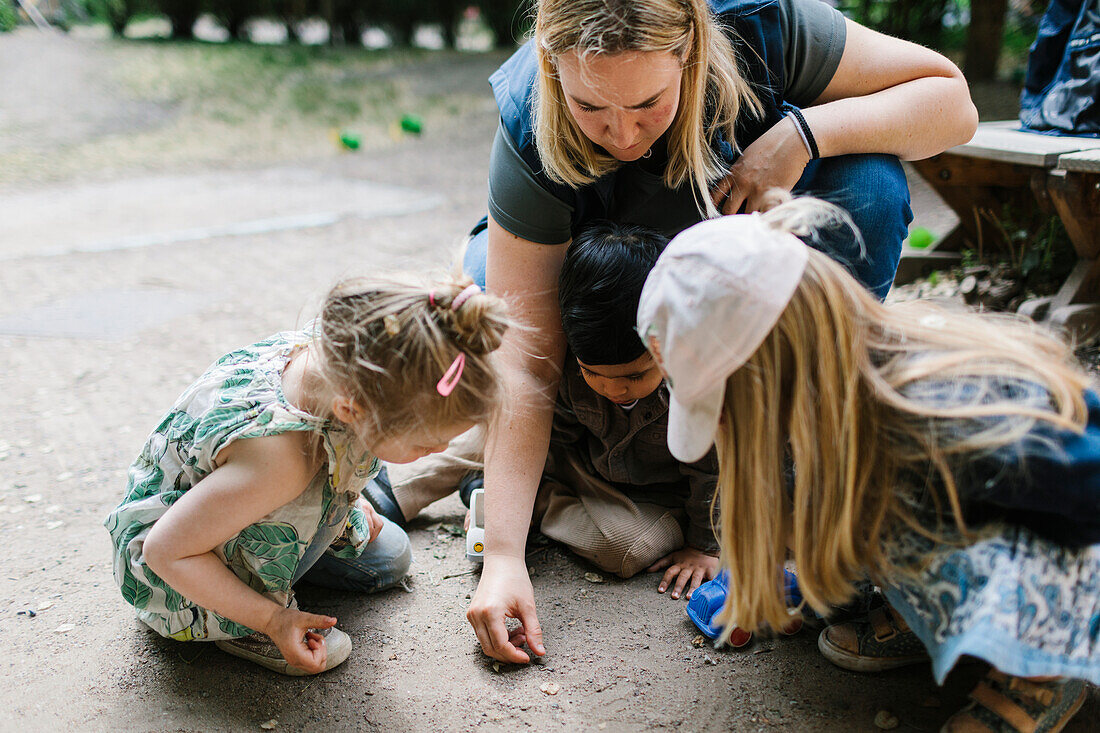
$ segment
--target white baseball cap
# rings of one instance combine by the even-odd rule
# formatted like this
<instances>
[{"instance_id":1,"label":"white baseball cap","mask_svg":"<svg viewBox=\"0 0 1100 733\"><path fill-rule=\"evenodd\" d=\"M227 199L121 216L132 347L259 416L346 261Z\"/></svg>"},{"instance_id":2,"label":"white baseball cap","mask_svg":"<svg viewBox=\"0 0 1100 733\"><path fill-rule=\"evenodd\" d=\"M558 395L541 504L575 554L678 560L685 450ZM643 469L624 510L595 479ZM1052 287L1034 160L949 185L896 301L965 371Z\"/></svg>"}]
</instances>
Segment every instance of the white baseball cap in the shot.
<instances>
[{"instance_id":1,"label":"white baseball cap","mask_svg":"<svg viewBox=\"0 0 1100 733\"><path fill-rule=\"evenodd\" d=\"M809 248L794 235L773 228L757 214L727 216L699 223L676 236L665 249L645 283L639 303L637 322L638 332L666 374L670 391L668 442L671 453L683 463L702 459L713 445L724 400L726 379L748 360L770 332L790 300L804 272Z\"/></svg>"}]
</instances>

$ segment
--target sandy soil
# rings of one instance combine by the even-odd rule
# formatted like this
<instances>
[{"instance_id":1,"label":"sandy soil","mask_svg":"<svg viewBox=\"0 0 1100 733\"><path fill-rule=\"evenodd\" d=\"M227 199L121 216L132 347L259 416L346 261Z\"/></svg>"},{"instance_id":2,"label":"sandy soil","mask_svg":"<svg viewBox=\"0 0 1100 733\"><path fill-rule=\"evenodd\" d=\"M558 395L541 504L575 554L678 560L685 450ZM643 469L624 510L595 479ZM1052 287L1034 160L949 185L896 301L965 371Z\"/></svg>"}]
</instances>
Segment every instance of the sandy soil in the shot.
<instances>
[{"instance_id":1,"label":"sandy soil","mask_svg":"<svg viewBox=\"0 0 1100 733\"><path fill-rule=\"evenodd\" d=\"M303 322L326 285L339 275L376 269L437 267L446 263L457 240L483 212L488 147L495 125L491 104L455 111L448 121L382 151L269 162L306 167L332 177L403 186L443 201L430 212L368 219L351 216L324 227L56 256L16 253L0 267L0 320L45 323L35 309L82 297L108 313L123 293L179 295L187 306L143 327L134 313L117 314L126 328L108 338L85 323L85 337L0 336L0 536L8 548L0 581L0 632L9 642L0 664L1 730L103 730L176 731L253 730L274 719L278 730L712 730L871 731L876 713L884 708L899 716L902 730L934 730L959 706L982 667L966 664L937 689L926 666L867 676L836 670L819 655L810 629L790 638L757 640L742 651L696 648L683 603L655 593L655 576L593 584L583 578L592 568L557 547L533 548L529 561L550 654L536 666L495 666L481 652L462 615L478 579L461 542L438 525L461 521L462 507L454 497L434 506L410 531L415 553L408 593L400 589L369 597L303 589L303 606L336 615L357 646L346 664L321 678L289 679L267 673L205 644L176 644L138 628L111 579L103 517L121 496L125 470L163 409L213 358L242 343ZM55 137L138 130L170 116L172 111L117 99L85 69L102 69L98 45L24 35L0 38L5 146L30 146ZM479 87L495 59L471 54L464 63L426 63L420 78L425 85ZM1100 731L1100 695L1094 689L1085 708L1067 731ZM918 209L933 222L943 215L918 191ZM33 84L10 81L31 65L38 76ZM561 689L553 696L540 689L551 680ZM46 198L56 190L34 186Z\"/></svg>"}]
</instances>

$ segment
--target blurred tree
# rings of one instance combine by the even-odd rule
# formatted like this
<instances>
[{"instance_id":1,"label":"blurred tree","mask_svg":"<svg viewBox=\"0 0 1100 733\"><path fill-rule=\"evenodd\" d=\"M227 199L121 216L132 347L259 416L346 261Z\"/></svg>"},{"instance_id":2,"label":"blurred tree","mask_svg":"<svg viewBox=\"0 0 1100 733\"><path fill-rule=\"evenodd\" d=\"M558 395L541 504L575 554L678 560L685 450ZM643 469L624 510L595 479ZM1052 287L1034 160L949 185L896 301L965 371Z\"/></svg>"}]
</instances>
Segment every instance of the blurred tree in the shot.
<instances>
[{"instance_id":1,"label":"blurred tree","mask_svg":"<svg viewBox=\"0 0 1100 733\"><path fill-rule=\"evenodd\" d=\"M169 20L171 27L171 38L178 40L190 40L194 38L194 25L202 9L200 0L158 0L158 6L160 10Z\"/></svg>"},{"instance_id":2,"label":"blurred tree","mask_svg":"<svg viewBox=\"0 0 1100 733\"><path fill-rule=\"evenodd\" d=\"M129 21L138 9L136 0L89 0L88 9L91 16L106 21L115 36L122 37Z\"/></svg>"},{"instance_id":3,"label":"blurred tree","mask_svg":"<svg viewBox=\"0 0 1100 733\"><path fill-rule=\"evenodd\" d=\"M530 0L481 0L478 4L481 9L484 20L494 35L496 47L511 47L524 37L532 21Z\"/></svg>"},{"instance_id":4,"label":"blurred tree","mask_svg":"<svg viewBox=\"0 0 1100 733\"><path fill-rule=\"evenodd\" d=\"M263 13L267 9L261 0L215 0L211 8L219 21L234 40L241 41L249 40L245 27L248 20Z\"/></svg>"},{"instance_id":5,"label":"blurred tree","mask_svg":"<svg viewBox=\"0 0 1100 733\"><path fill-rule=\"evenodd\" d=\"M274 11L286 28L287 39L291 44L300 42L298 24L310 14L310 7L307 0L274 0Z\"/></svg>"},{"instance_id":6,"label":"blurred tree","mask_svg":"<svg viewBox=\"0 0 1100 733\"><path fill-rule=\"evenodd\" d=\"M995 77L1001 55L1004 36L1005 17L1007 10L1007 0L970 0L970 22L967 37L964 61L964 73L969 81L992 81Z\"/></svg>"}]
</instances>

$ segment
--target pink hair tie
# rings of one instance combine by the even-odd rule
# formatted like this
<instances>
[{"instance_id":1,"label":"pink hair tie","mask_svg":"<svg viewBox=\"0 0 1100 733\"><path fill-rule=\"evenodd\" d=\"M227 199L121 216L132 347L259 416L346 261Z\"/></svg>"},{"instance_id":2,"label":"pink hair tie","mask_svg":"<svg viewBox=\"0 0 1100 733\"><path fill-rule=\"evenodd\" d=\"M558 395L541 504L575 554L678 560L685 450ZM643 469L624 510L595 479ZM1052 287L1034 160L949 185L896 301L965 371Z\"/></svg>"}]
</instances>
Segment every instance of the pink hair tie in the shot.
<instances>
[{"instance_id":1,"label":"pink hair tie","mask_svg":"<svg viewBox=\"0 0 1100 733\"><path fill-rule=\"evenodd\" d=\"M437 384L436 388L439 394L444 397L449 396L453 391L457 385L460 379L465 365L466 357L465 352L460 352L453 361Z\"/></svg>"},{"instance_id":2,"label":"pink hair tie","mask_svg":"<svg viewBox=\"0 0 1100 733\"><path fill-rule=\"evenodd\" d=\"M435 292L433 288L429 293L429 302L431 307L435 307L436 303L435 302Z\"/></svg>"},{"instance_id":3,"label":"pink hair tie","mask_svg":"<svg viewBox=\"0 0 1100 733\"><path fill-rule=\"evenodd\" d=\"M466 354L460 351L437 384L436 389L441 396L447 397L454 391L462 375L466 361ZM481 292L481 288L476 284L471 284L462 290L452 301L451 307L452 311L457 311L462 305L467 300L472 296ZM434 307L434 289L429 296L430 302Z\"/></svg>"},{"instance_id":4,"label":"pink hair tie","mask_svg":"<svg viewBox=\"0 0 1100 733\"><path fill-rule=\"evenodd\" d=\"M452 311L457 311L465 301L474 295L482 292L480 287L476 284L470 284L457 295L453 300L451 306Z\"/></svg>"}]
</instances>

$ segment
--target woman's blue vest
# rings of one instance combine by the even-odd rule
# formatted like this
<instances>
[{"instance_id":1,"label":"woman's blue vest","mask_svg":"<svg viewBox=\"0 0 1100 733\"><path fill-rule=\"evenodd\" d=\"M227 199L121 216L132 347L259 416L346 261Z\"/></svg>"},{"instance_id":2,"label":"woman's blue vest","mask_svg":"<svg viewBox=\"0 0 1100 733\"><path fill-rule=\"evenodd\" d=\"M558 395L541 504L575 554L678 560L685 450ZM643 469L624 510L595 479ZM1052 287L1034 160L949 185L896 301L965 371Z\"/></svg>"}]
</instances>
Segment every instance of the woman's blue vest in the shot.
<instances>
[{"instance_id":1,"label":"woman's blue vest","mask_svg":"<svg viewBox=\"0 0 1100 733\"><path fill-rule=\"evenodd\" d=\"M710 0L710 4L737 52L739 67L760 100L764 113L759 119L751 113L742 113L736 125L736 141L741 150L783 118L783 96L785 73L778 4L772 0ZM537 89L538 64L532 41L528 41L490 77L503 126L517 146L521 156L541 185L561 200L572 203L574 233L586 222L609 217L611 197L615 186L616 170L590 184L576 189L554 181L543 171L534 140L532 103ZM734 147L717 131L713 138L713 147L731 166L737 156Z\"/></svg>"}]
</instances>

